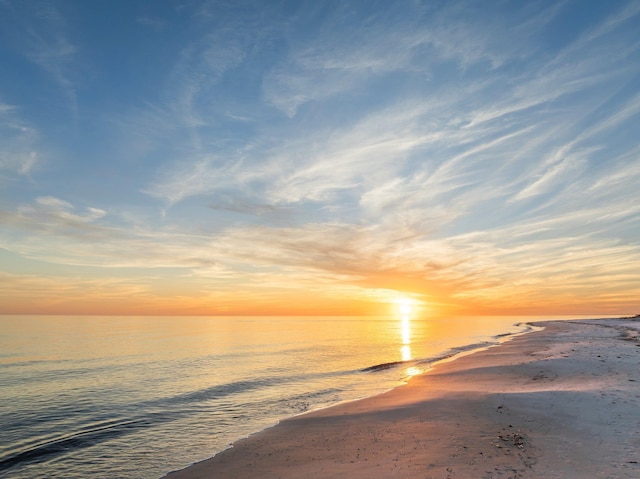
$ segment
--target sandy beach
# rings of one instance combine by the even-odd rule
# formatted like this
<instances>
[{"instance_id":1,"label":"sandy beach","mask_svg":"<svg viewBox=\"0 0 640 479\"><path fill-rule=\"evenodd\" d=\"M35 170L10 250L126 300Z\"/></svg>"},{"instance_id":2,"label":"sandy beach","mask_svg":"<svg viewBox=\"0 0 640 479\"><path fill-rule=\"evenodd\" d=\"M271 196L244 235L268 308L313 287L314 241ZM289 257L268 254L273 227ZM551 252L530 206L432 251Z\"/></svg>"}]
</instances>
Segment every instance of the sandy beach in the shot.
<instances>
[{"instance_id":1,"label":"sandy beach","mask_svg":"<svg viewBox=\"0 0 640 479\"><path fill-rule=\"evenodd\" d=\"M245 478L430 478L436 479L523 478L640 478L640 319L572 320L535 323L545 329L517 337L500 345L438 365L426 373L411 379L408 384L377 396L297 416L243 440L213 458L167 475L166 479Z\"/></svg>"}]
</instances>

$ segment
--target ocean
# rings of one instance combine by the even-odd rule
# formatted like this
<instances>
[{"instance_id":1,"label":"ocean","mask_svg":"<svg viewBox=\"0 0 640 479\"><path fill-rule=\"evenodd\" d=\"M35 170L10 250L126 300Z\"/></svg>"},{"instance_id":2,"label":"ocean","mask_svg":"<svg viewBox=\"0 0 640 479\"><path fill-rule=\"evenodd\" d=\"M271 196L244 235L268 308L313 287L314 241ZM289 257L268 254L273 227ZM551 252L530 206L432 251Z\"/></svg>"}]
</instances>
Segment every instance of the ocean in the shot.
<instances>
[{"instance_id":1,"label":"ocean","mask_svg":"<svg viewBox=\"0 0 640 479\"><path fill-rule=\"evenodd\" d=\"M426 370L437 360L493 344L526 330L525 321L561 318L499 317L451 318L377 317L128 317L95 316L0 316L0 477L16 479L53 478L157 479L165 474L213 456L241 438L276 424L279 420L311 410L374 395L402 384L411 376Z\"/></svg>"}]
</instances>

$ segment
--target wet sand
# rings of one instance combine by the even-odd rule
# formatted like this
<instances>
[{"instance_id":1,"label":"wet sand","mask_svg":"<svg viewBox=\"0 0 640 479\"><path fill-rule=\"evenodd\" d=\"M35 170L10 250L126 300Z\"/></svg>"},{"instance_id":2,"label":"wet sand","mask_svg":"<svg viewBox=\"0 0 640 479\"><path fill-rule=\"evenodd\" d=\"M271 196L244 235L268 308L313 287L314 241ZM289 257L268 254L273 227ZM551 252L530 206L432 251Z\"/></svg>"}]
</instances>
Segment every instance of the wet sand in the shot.
<instances>
[{"instance_id":1,"label":"wet sand","mask_svg":"<svg viewBox=\"0 0 640 479\"><path fill-rule=\"evenodd\" d=\"M536 322L546 329L517 337L498 346L437 365L429 372L411 379L408 384L378 396L340 405L288 419L274 427L242 440L213 458L168 475L166 479L244 478L420 478L447 479L514 478L640 478L640 320L635 319Z\"/></svg>"}]
</instances>

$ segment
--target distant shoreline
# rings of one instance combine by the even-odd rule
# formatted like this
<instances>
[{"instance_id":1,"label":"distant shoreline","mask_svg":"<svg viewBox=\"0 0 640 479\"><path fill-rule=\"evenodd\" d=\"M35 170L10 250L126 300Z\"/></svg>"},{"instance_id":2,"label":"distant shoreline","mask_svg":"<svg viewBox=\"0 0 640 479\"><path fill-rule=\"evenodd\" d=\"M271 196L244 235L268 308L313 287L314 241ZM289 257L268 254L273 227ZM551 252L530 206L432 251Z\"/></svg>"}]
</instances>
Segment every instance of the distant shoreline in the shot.
<instances>
[{"instance_id":1,"label":"distant shoreline","mask_svg":"<svg viewBox=\"0 0 640 479\"><path fill-rule=\"evenodd\" d=\"M167 475L166 479L238 478L254 477L348 477L352 478L435 477L465 478L496 477L509 473L521 477L609 477L634 478L640 476L640 458L635 445L640 438L640 430L633 421L640 407L638 360L640 356L640 321L635 317L613 319L531 322L532 326L544 326L543 330L521 334L499 345L441 363L404 385L380 395L300 415L283 421L278 425L242 440L212 458Z\"/></svg>"}]
</instances>

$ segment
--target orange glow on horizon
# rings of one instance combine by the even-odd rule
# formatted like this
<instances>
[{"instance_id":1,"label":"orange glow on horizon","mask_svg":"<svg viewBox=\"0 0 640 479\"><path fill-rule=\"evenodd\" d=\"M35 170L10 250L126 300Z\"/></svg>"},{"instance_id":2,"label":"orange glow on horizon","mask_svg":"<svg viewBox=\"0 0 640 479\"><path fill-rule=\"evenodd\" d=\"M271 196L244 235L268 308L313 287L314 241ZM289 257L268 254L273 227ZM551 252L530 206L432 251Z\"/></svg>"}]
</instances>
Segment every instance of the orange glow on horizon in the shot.
<instances>
[{"instance_id":1,"label":"orange glow on horizon","mask_svg":"<svg viewBox=\"0 0 640 479\"><path fill-rule=\"evenodd\" d=\"M310 285L284 288L270 287L235 289L231 285L223 291L213 292L183 285L181 293L171 292L168 287L157 290L143 288L132 280L115 284L107 280L97 282L79 279L67 280L25 278L0 293L0 314L15 315L109 315L244 316L389 316L401 318L406 315L411 321L421 317L509 315L584 315L627 316L637 314L637 307L633 301L616 297L610 302L590 303L587 299L565 295L549 296L544 300L535 297L524 302L517 294L479 297L468 295L454 297L443 292L408 290L399 291L385 288L367 288L350 286L314 288Z\"/></svg>"}]
</instances>

